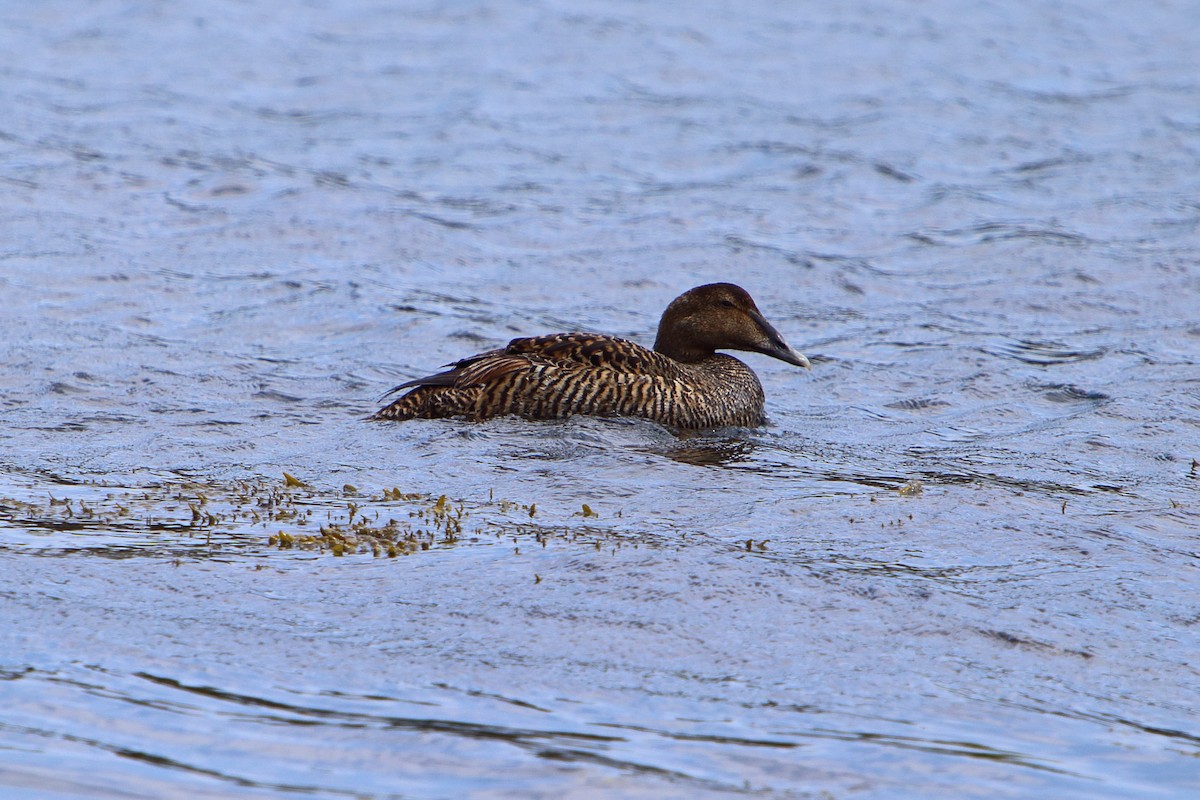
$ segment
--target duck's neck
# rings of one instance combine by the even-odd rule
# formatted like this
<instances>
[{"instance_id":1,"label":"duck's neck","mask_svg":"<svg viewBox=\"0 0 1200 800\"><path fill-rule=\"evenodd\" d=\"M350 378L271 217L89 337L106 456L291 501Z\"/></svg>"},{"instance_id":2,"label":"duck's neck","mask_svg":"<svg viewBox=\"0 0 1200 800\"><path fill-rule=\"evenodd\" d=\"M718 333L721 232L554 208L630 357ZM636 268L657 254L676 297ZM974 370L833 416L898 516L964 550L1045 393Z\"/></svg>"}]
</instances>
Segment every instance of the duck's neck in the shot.
<instances>
[{"instance_id":1,"label":"duck's neck","mask_svg":"<svg viewBox=\"0 0 1200 800\"><path fill-rule=\"evenodd\" d=\"M657 352L681 363L697 363L713 356L714 350L697 346L683 342L682 337L676 336L660 327L653 349Z\"/></svg>"}]
</instances>

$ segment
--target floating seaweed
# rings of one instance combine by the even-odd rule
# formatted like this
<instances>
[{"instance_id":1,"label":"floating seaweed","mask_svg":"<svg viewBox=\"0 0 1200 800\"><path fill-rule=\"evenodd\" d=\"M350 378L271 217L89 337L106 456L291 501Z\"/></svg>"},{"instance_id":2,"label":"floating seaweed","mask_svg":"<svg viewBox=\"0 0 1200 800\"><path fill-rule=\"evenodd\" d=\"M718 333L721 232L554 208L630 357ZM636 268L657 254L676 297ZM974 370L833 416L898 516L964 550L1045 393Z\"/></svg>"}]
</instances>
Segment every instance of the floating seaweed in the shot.
<instances>
[{"instance_id":1,"label":"floating seaweed","mask_svg":"<svg viewBox=\"0 0 1200 800\"><path fill-rule=\"evenodd\" d=\"M575 513L547 514L536 504L496 497L494 490L479 502L405 490L395 486L371 492L346 483L339 491L313 485L285 471L281 480L215 481L166 480L149 486L129 487L88 484L58 485L53 496L37 488L46 484L38 479L7 481L2 490L19 489L24 483L25 497L0 497L0 525L23 531L44 552L86 552L106 556L168 555L174 558L260 554L272 550L344 556L360 555L394 558L467 543L511 542L518 554L522 539L545 547L551 541L612 545L637 544L663 537L588 525L600 515L584 502ZM72 534L70 540L52 536L63 533Z\"/></svg>"}]
</instances>

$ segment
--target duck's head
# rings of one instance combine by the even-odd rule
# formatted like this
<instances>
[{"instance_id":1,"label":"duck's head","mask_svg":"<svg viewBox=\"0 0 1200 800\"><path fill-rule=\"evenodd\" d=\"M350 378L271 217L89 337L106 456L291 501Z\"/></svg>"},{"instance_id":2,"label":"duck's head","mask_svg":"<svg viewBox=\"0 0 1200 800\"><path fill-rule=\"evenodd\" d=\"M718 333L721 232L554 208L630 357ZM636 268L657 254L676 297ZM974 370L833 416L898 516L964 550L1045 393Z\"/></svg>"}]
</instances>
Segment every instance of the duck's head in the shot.
<instances>
[{"instance_id":1,"label":"duck's head","mask_svg":"<svg viewBox=\"0 0 1200 800\"><path fill-rule=\"evenodd\" d=\"M672 301L661 317L654 349L681 362L695 362L713 354L715 350L728 349L758 352L801 367L811 367L808 359L788 346L776 329L766 321L749 294L739 286L727 283L716 283L693 288Z\"/></svg>"}]
</instances>

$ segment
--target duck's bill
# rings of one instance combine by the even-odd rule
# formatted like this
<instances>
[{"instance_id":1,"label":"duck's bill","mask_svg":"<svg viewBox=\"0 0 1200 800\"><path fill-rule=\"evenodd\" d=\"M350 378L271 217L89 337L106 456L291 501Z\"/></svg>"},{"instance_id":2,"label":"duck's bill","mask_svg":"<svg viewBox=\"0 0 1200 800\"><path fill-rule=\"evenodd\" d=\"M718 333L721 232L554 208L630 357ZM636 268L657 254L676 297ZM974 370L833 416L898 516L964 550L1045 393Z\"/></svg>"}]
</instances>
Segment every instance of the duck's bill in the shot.
<instances>
[{"instance_id":1,"label":"duck's bill","mask_svg":"<svg viewBox=\"0 0 1200 800\"><path fill-rule=\"evenodd\" d=\"M755 320L765 335L765 339L754 349L758 352L781 360L794 365L805 368L811 368L811 363L807 357L788 346L779 333L760 315L754 314Z\"/></svg>"},{"instance_id":2,"label":"duck's bill","mask_svg":"<svg viewBox=\"0 0 1200 800\"><path fill-rule=\"evenodd\" d=\"M771 356L791 364L808 369L812 367L808 358L804 355L787 346L785 343L780 342L779 346L775 346L759 351L764 354Z\"/></svg>"}]
</instances>

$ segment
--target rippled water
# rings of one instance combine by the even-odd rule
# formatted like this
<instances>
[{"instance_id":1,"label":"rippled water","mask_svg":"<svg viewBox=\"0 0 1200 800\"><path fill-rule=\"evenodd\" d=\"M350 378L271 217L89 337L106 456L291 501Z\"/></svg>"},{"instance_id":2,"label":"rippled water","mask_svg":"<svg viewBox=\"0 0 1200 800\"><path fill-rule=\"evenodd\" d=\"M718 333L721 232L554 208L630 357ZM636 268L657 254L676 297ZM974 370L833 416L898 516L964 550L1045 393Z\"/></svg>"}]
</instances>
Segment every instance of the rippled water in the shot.
<instances>
[{"instance_id":1,"label":"rippled water","mask_svg":"<svg viewBox=\"0 0 1200 800\"><path fill-rule=\"evenodd\" d=\"M15 2L1 10L0 295L0 795L19 797L709 797L1190 797L1199 791L1200 341L1200 85L1193 53L1200 12L1190 3L841 4L423 3L156 3L107 0L90 4ZM660 310L683 289L718 279L743 284L790 343L815 361L811 373L749 354L766 390L770 426L679 437L649 423L610 420L365 423L380 394L398 382L519 335L586 328L651 342Z\"/></svg>"}]
</instances>

